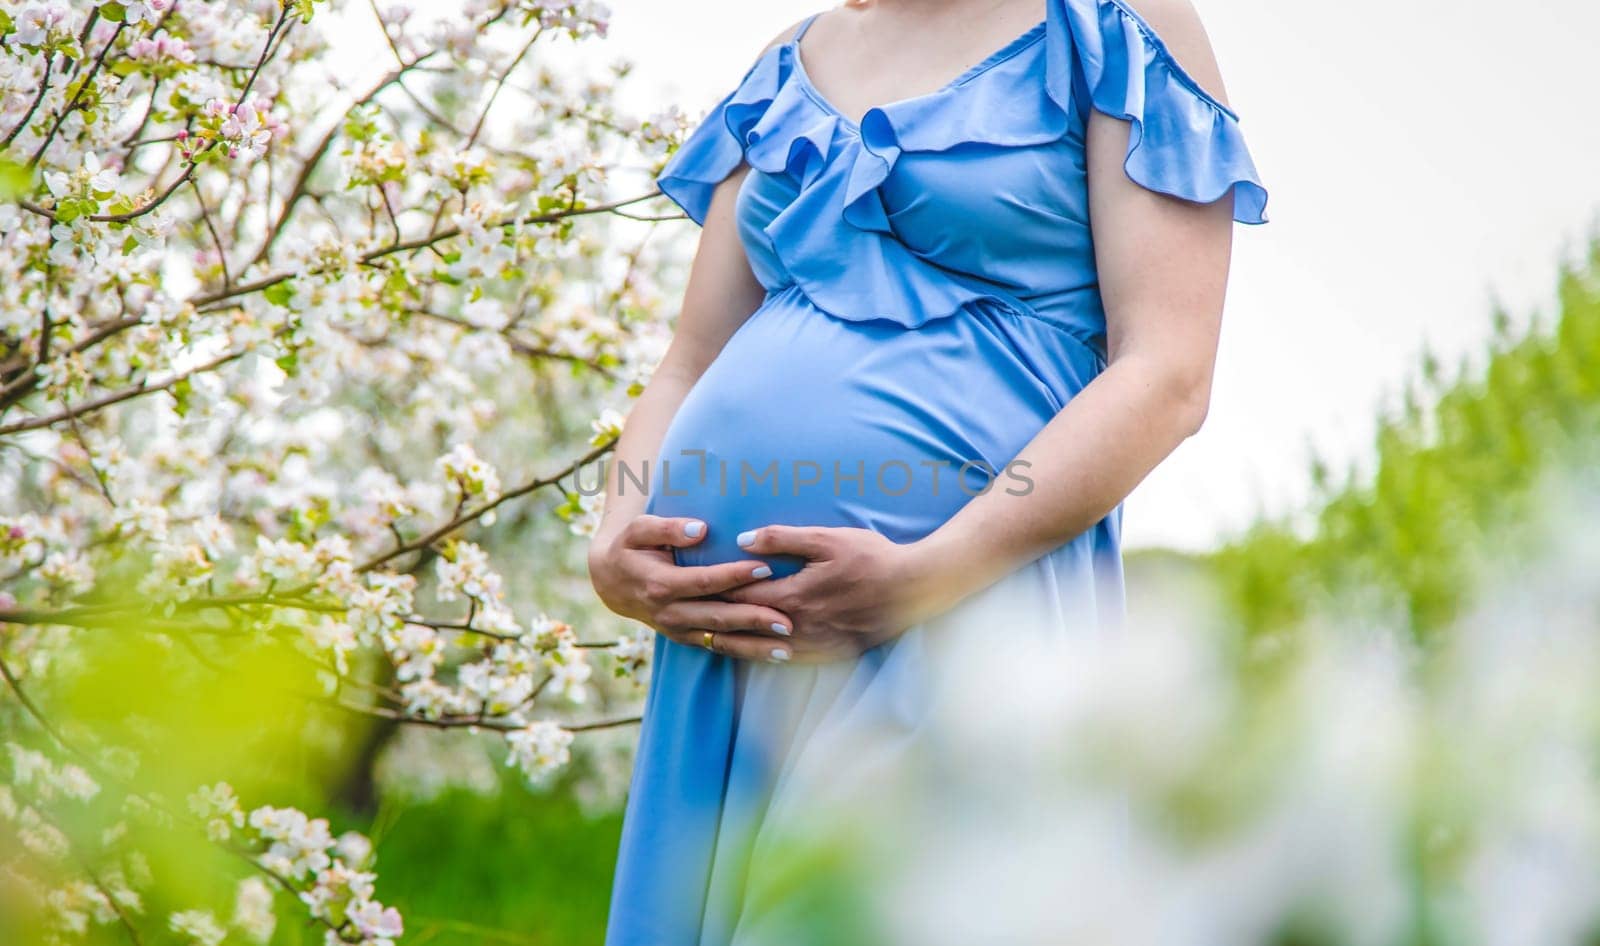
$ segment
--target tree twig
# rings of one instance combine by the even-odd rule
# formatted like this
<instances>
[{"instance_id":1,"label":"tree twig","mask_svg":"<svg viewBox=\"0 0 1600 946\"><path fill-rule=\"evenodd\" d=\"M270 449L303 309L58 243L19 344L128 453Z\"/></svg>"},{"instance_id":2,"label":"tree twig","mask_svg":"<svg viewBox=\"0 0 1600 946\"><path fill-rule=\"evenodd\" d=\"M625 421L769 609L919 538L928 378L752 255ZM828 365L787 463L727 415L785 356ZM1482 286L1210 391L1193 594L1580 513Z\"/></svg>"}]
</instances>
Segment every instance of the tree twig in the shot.
<instances>
[{"instance_id":1,"label":"tree twig","mask_svg":"<svg viewBox=\"0 0 1600 946\"><path fill-rule=\"evenodd\" d=\"M199 374L203 374L242 357L254 349L244 348L217 357L201 365L175 375L165 381L154 384L145 383L129 387L80 404L74 405L56 413L29 418L6 425L0 425L0 436L6 436L26 431L46 428L82 415L134 398L168 389Z\"/></svg>"},{"instance_id":2,"label":"tree twig","mask_svg":"<svg viewBox=\"0 0 1600 946\"><path fill-rule=\"evenodd\" d=\"M471 521L477 520L505 503L538 490L556 485L585 465L593 462L613 449L615 442L609 441L596 447L561 471L552 475L533 480L503 494L493 501L467 512L460 513L449 521L421 537L405 543L358 566L356 572L361 573L375 569L399 556L430 546L445 536Z\"/></svg>"},{"instance_id":3,"label":"tree twig","mask_svg":"<svg viewBox=\"0 0 1600 946\"><path fill-rule=\"evenodd\" d=\"M73 96L56 116L52 124L27 164L30 169L35 168L67 117L77 106L85 91L98 75L108 54L126 27L126 21L118 24L112 35L100 51L88 73L80 82ZM85 28L85 34L89 32L99 15L99 10L97 6L92 12Z\"/></svg>"},{"instance_id":4,"label":"tree twig","mask_svg":"<svg viewBox=\"0 0 1600 946\"><path fill-rule=\"evenodd\" d=\"M659 190L646 194L608 203L502 219L487 225L490 229L516 225L536 225L554 223L570 218L611 212L656 197ZM314 275L322 271L317 268L301 272L281 272L268 275L252 281L237 284L229 290L200 295L189 301L198 309L237 297L255 293L303 275ZM358 259L360 263L368 264L388 256L430 246L460 235L460 229L452 227L424 237L406 241L399 241L364 253Z\"/></svg>"},{"instance_id":5,"label":"tree twig","mask_svg":"<svg viewBox=\"0 0 1600 946\"><path fill-rule=\"evenodd\" d=\"M20 121L5 137L0 143L0 151L5 151L28 125L49 89L52 70L57 56L52 55L46 59L45 66L38 91L29 107L25 112Z\"/></svg>"},{"instance_id":6,"label":"tree twig","mask_svg":"<svg viewBox=\"0 0 1600 946\"><path fill-rule=\"evenodd\" d=\"M532 36L498 78L464 145L463 150L469 149L475 144L496 101L510 76L544 33L542 27L534 31Z\"/></svg>"}]
</instances>

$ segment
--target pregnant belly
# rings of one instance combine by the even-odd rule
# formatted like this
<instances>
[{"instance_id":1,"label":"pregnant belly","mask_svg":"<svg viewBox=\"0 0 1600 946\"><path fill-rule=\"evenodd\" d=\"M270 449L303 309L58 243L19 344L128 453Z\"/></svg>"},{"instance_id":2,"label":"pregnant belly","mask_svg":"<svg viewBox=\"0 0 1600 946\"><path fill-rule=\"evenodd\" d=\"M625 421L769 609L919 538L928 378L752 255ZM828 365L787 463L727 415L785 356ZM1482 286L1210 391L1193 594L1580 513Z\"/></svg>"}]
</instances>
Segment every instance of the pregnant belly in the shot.
<instances>
[{"instance_id":1,"label":"pregnant belly","mask_svg":"<svg viewBox=\"0 0 1600 946\"><path fill-rule=\"evenodd\" d=\"M706 540L677 554L680 564L699 565L747 558L734 541L741 531L771 524L863 527L902 542L923 538L986 488L1021 492L1032 487L1034 473L1013 459L1065 401L1068 372L1038 371L1038 360L1054 357L1048 352L1024 353L1039 342L1035 325L1018 328L1014 314L964 313L910 330L886 320L855 322L828 317L792 288L776 293L738 330L687 396L668 429L652 470L623 472L623 488L649 488L649 513L700 518L709 525ZM797 570L800 562L779 556L766 559L780 575Z\"/></svg>"}]
</instances>

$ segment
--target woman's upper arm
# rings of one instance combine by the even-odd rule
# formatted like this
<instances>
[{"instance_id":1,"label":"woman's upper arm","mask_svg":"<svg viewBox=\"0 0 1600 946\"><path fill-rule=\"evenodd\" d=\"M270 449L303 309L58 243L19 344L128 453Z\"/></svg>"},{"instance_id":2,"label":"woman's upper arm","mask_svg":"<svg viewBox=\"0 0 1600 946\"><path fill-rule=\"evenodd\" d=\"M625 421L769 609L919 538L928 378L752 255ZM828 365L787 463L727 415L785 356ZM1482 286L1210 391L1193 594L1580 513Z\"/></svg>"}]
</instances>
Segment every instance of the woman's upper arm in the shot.
<instances>
[{"instance_id":1,"label":"woman's upper arm","mask_svg":"<svg viewBox=\"0 0 1600 946\"><path fill-rule=\"evenodd\" d=\"M1106 311L1109 357L1136 355L1158 359L1187 390L1206 390L1212 370L1231 254L1234 203L1230 191L1212 203L1201 203L1157 192L1132 180L1126 170L1133 124L1094 109L1089 113L1086 138L1090 216L1100 288ZM1137 11L1158 31L1168 50L1207 93L1223 102L1219 69L1200 20L1187 0L1140 0Z\"/></svg>"},{"instance_id":2,"label":"woman's upper arm","mask_svg":"<svg viewBox=\"0 0 1600 946\"><path fill-rule=\"evenodd\" d=\"M766 291L753 274L739 236L735 213L736 193L750 166L742 164L715 187L701 230L699 242L691 266L673 339L659 370L681 372L691 379L699 377L731 337L762 302Z\"/></svg>"},{"instance_id":3,"label":"woman's upper arm","mask_svg":"<svg viewBox=\"0 0 1600 946\"><path fill-rule=\"evenodd\" d=\"M680 314L671 344L658 371L677 372L691 380L699 377L736 331L764 300L765 290L753 274L740 241L735 210L739 188L750 167L740 162L715 188L704 215L698 246L691 264ZM791 37L802 21L796 21L773 38L763 50L763 54Z\"/></svg>"}]
</instances>

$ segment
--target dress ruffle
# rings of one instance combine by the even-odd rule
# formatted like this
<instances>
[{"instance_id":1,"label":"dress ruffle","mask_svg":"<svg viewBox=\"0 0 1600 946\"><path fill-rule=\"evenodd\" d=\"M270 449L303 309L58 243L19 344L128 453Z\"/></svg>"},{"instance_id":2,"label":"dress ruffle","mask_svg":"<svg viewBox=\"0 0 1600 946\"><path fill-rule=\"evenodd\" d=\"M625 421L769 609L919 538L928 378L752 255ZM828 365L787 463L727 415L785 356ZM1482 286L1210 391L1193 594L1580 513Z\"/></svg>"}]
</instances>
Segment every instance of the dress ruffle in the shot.
<instances>
[{"instance_id":1,"label":"dress ruffle","mask_svg":"<svg viewBox=\"0 0 1600 946\"><path fill-rule=\"evenodd\" d=\"M765 113L781 83L773 68L774 49L769 49L749 69L736 87L717 103L672 155L656 178L656 185L697 224L703 226L715 188L745 160L745 134Z\"/></svg>"},{"instance_id":2,"label":"dress ruffle","mask_svg":"<svg viewBox=\"0 0 1600 946\"><path fill-rule=\"evenodd\" d=\"M765 174L788 176L796 188L795 198L764 227L764 233L788 274L819 309L846 320L888 319L913 328L983 300L1026 311L1026 303L979 277L942 268L912 252L894 233L880 190L902 155L973 145L1020 147L1056 142L1086 118L1088 106L1132 122L1125 168L1131 180L1154 191L1209 204L1233 190L1235 221L1264 224L1266 197L1233 112L1210 96L1184 72L1151 27L1117 0L1050 0L1046 19L938 91L869 109L857 123L838 111L810 84L794 39L769 48L681 146L656 178L660 190L703 226L714 188L744 161ZM1036 56L1021 55L1037 42L1044 43L1044 82L1040 81ZM841 217L850 227L828 225Z\"/></svg>"},{"instance_id":3,"label":"dress ruffle","mask_svg":"<svg viewBox=\"0 0 1600 946\"><path fill-rule=\"evenodd\" d=\"M1261 183L1240 128L1238 114L1205 92L1182 68L1154 29L1120 0L1052 0L1049 15L1061 19L1073 38L1071 45L1052 43L1047 78L1054 98L1064 103L1070 99L1071 64L1065 61L1073 56L1096 109L1132 123L1125 168L1130 178L1147 189L1206 204L1234 191L1233 218L1243 224L1265 224L1268 194Z\"/></svg>"}]
</instances>

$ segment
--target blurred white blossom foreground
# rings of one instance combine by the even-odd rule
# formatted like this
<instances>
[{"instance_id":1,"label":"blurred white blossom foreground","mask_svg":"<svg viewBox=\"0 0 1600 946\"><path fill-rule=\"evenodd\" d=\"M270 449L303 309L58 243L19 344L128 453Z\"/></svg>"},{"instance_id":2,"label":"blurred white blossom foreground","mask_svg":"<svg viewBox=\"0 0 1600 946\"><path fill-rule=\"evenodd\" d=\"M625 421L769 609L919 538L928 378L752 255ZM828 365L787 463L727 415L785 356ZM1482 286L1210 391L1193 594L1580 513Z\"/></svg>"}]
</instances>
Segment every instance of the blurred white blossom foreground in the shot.
<instances>
[{"instance_id":1,"label":"blurred white blossom foreground","mask_svg":"<svg viewBox=\"0 0 1600 946\"><path fill-rule=\"evenodd\" d=\"M1144 602L1127 628L1111 634L1039 635L1024 653L1013 644L1036 631L999 601L988 606L994 620L961 640L962 670L923 696L940 723L870 740L897 753L889 766L852 746L847 734L797 770L814 778L776 805L784 823L757 840L750 909L740 923L751 944L1118 944L1122 946L1434 946L1588 946L1600 932L1600 784L1595 761L1600 739L1600 540L1573 525L1600 519L1600 481L1590 470L1550 480L1541 487L1542 516L1492 540L1485 584L1464 616L1424 645L1407 633L1405 615L1346 598L1308 625L1245 643L1204 599Z\"/></svg>"}]
</instances>

